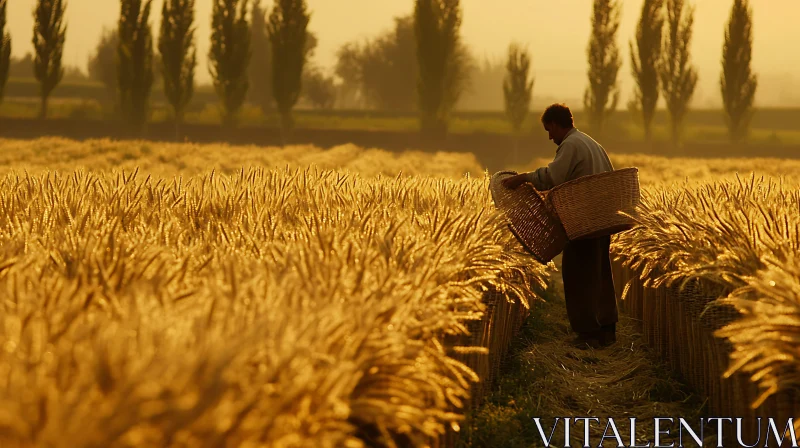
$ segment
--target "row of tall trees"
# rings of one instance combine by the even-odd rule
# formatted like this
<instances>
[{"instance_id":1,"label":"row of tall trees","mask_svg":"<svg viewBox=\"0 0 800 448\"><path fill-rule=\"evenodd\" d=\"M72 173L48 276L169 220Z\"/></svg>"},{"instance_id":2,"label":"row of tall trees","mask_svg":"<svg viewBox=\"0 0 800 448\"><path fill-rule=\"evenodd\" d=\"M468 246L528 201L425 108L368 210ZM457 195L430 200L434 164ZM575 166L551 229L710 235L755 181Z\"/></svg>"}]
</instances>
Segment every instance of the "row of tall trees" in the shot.
<instances>
[{"instance_id":1,"label":"row of tall trees","mask_svg":"<svg viewBox=\"0 0 800 448\"><path fill-rule=\"evenodd\" d=\"M66 30L66 25L63 20L66 5L63 0L38 0L34 12L34 29L32 41L36 56L29 61L31 69L40 86L40 117L46 116L47 108L47 101L51 93L62 79L65 71L62 65L62 56ZM0 0L0 102L3 98L5 87L12 67L11 50L11 37L5 29L7 21L7 0Z\"/></svg>"},{"instance_id":2,"label":"row of tall trees","mask_svg":"<svg viewBox=\"0 0 800 448\"><path fill-rule=\"evenodd\" d=\"M260 87L254 91L264 109L270 107L274 101L280 113L284 130L290 131L293 126L291 111L297 102L301 88L301 78L308 54L308 38L307 27L310 17L304 0L276 0L269 16L260 3L256 3L250 12L247 0L214 0L212 4L211 43L209 53L209 70L215 90L220 100L222 121L225 126L235 126L252 84ZM116 38L116 60L111 64L112 52L100 49L113 43L113 34L102 41L95 58L97 67L115 67L120 110L130 123L139 130L146 120L148 99L154 78L154 54L149 19L151 0L121 0L121 11ZM177 133L194 92L197 61L195 37L195 0L165 0L162 8L161 27L157 46L164 92L173 112ZM264 88L264 82L252 83L255 77L266 77L270 82L269 88ZM111 81L109 73L99 76Z\"/></svg>"},{"instance_id":3,"label":"row of tall trees","mask_svg":"<svg viewBox=\"0 0 800 448\"><path fill-rule=\"evenodd\" d=\"M670 129L673 142L679 142L684 119L688 111L698 80L698 73L691 61L691 44L694 20L694 7L681 0L644 0L634 40L629 43L632 73L636 84L629 108L639 115L648 141L652 139L652 124L659 98L664 99L670 118ZM751 69L752 41L752 11L748 0L734 0L727 26L722 54L722 69L720 77L720 86L729 133L732 140L739 141L746 136L753 110L757 79ZM588 49L589 71L589 84L585 94L584 105L594 131L602 132L607 121L616 108L619 95L617 80L621 59L616 43L616 35L619 27L621 6L618 0L595 0L592 18L592 33Z\"/></svg>"},{"instance_id":4,"label":"row of tall trees","mask_svg":"<svg viewBox=\"0 0 800 448\"><path fill-rule=\"evenodd\" d=\"M316 39L307 32L310 15L304 0L276 0L269 15L258 1L249 12L249 0L214 0L212 5L211 42L209 53L209 70L221 104L223 123L230 126L235 124L253 78L261 77L269 79L269 88L263 89L263 82L256 83L262 89L253 91L265 109L274 103L280 113L284 129L290 130L293 124L291 112L299 98L304 70L308 56L316 45ZM120 0L120 16L115 29L104 31L96 52L89 60L89 72L94 78L102 81L118 111L135 130L142 130L149 113L149 96L154 85L162 85L174 117L178 132L194 92L197 57L195 38L195 0L164 0L161 12L161 26L158 42L154 45L150 21L152 0ZM34 12L34 56L32 70L40 85L41 117L47 116L47 99L65 75L62 59L66 30L64 19L66 4L64 0L37 0ZM7 79L10 65L10 36L5 32L7 0L0 0L0 100ZM324 88L328 78L311 77L320 85ZM254 64L250 65L254 46L257 51Z\"/></svg>"},{"instance_id":5,"label":"row of tall trees","mask_svg":"<svg viewBox=\"0 0 800 448\"><path fill-rule=\"evenodd\" d=\"M441 134L446 128L447 115L463 92L469 87L469 72L472 68L467 50L460 44L458 32L461 18L458 0L416 1L414 16L397 18L392 31L364 44L348 43L339 50L336 75L343 80L342 95L349 104L367 104L377 108L396 110L420 110L422 132ZM695 9L684 0L644 0L635 38L630 44L631 69L636 85L629 107L641 118L647 140L652 140L652 125L659 99L663 97L670 119L670 136L677 144L698 80L698 73L691 61L691 46ZM584 108L591 128L596 132L604 131L619 102L620 92L617 81L622 64L622 55L616 43L621 17L620 0L594 0L591 22L592 31L588 47L588 85L584 95ZM734 140L745 138L752 113L757 80L750 67L752 48L752 13L748 0L734 0L725 36L720 84L730 136ZM521 108L530 103L529 85L530 53L513 44L509 50L502 87L508 119L516 131L527 115Z\"/></svg>"},{"instance_id":6,"label":"row of tall trees","mask_svg":"<svg viewBox=\"0 0 800 448\"><path fill-rule=\"evenodd\" d=\"M32 42L34 47L34 56L28 55L24 58L17 60L11 58L11 36L5 28L7 23L7 10L8 0L0 0L0 102L2 102L5 91L5 87L10 75L15 72L18 77L23 71L26 75L32 73L40 85L40 116L45 117L47 113L48 99L50 95L66 74L74 78L82 78L80 71L74 68L68 72L62 65L62 57L67 25L64 22L64 13L66 5L63 0L38 0L34 12L34 30Z\"/></svg>"},{"instance_id":7,"label":"row of tall trees","mask_svg":"<svg viewBox=\"0 0 800 448\"><path fill-rule=\"evenodd\" d=\"M421 131L433 135L446 134L449 115L468 86L473 64L460 38L461 8L459 0L415 0L413 15L396 19L394 29L372 42L347 44L339 50L336 74L345 81L340 92L346 101L359 101L386 109L419 111ZM307 31L310 15L304 0L275 0L271 13L257 1L249 12L247 0L214 0L209 70L221 105L223 122L231 127L248 97L266 111L276 108L286 131L294 127L291 112L302 92L319 107L331 107L334 95L333 80L308 63L317 39ZM146 122L149 94L155 83L162 85L178 127L193 96L197 59L194 38L194 0L164 0L156 55L149 20L151 0L120 0L120 16L116 30L105 33L89 65L90 74L104 81L120 112L138 129ZM669 112L673 139L677 142L698 78L690 56L694 9L683 0L644 0L635 38L629 45L632 71L637 84L629 107L640 114L647 139L652 139L652 122L659 99L663 98ZM594 0L591 37L588 48L588 83L583 102L592 128L602 133L620 98L617 80L622 60L616 41L620 19L620 0ZM734 0L726 33L720 84L730 133L735 140L745 137L758 81L750 68L752 45L752 15L748 0ZM33 71L41 86L41 116L47 115L47 98L65 74L61 62L65 35L64 0L36 0ZM530 53L512 44L506 65L503 93L508 117L516 130L524 118L521 104L530 104ZM10 38L4 31L6 0L0 0L0 82L8 77Z\"/></svg>"}]
</instances>

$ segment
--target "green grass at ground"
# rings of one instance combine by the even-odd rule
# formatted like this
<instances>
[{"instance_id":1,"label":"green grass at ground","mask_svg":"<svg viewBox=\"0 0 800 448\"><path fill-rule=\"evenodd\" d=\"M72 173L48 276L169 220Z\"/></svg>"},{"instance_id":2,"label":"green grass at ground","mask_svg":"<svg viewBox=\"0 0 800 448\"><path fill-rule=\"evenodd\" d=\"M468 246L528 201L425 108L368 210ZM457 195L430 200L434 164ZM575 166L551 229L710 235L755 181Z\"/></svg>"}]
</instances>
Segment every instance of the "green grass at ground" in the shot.
<instances>
[{"instance_id":1,"label":"green grass at ground","mask_svg":"<svg viewBox=\"0 0 800 448\"><path fill-rule=\"evenodd\" d=\"M97 101L87 99L81 100L58 98L51 98L48 102L48 118L78 118L101 119L105 117L102 106ZM35 98L31 98L21 99L18 98L14 99L5 99L0 105L0 117L17 118L37 118L40 110L40 101Z\"/></svg>"},{"instance_id":2,"label":"green grass at ground","mask_svg":"<svg viewBox=\"0 0 800 448\"><path fill-rule=\"evenodd\" d=\"M548 318L545 309L538 303L533 306L530 314L510 348L509 355L512 359L508 370L502 373L493 391L487 398L480 408L470 411L466 424L462 426L462 435L459 441L459 448L501 446L508 448L526 448L537 445L540 441L536 428L531 419L532 415L541 415L542 407L541 396L529 385L544 382L546 373L521 356L527 348L531 346L540 334L552 333L556 328L556 321ZM543 295L546 301L558 300L555 293L551 289Z\"/></svg>"},{"instance_id":3,"label":"green grass at ground","mask_svg":"<svg viewBox=\"0 0 800 448\"><path fill-rule=\"evenodd\" d=\"M109 101L109 92L102 83L92 80L64 80L57 85L49 97L56 99L84 100L100 102ZM5 87L4 94L6 100L14 100L36 98L40 95L40 84L34 77L10 77ZM216 97L213 87L209 85L198 85L195 90L192 100L195 104L199 103L203 104L214 101ZM160 85L160 78L156 77L154 86L151 92L150 100L165 101L164 89Z\"/></svg>"},{"instance_id":4,"label":"green grass at ground","mask_svg":"<svg viewBox=\"0 0 800 448\"><path fill-rule=\"evenodd\" d=\"M297 110L294 114L297 127L310 129L371 130L412 132L419 130L418 119L413 116L392 116L381 112L346 113L335 113L305 110ZM98 101L55 98L49 101L48 118L85 118L98 120L113 117ZM450 123L450 131L456 133L471 133L475 132L496 133L510 133L511 129L508 123L501 118L477 115L476 117L454 117ZM38 117L40 105L36 98L16 99L0 102L0 117L19 118L33 118ZM277 113L263 114L258 107L248 104L242 108L238 118L240 126L259 126L276 127L280 126L280 118ZM200 109L190 110L186 115L186 122L201 124L220 124L221 116L219 106L215 104L208 104ZM155 104L151 106L150 122L160 122L172 120L172 114L164 104ZM527 128L531 129L532 123L528 123Z\"/></svg>"},{"instance_id":5,"label":"green grass at ground","mask_svg":"<svg viewBox=\"0 0 800 448\"><path fill-rule=\"evenodd\" d=\"M800 144L800 127L796 129L784 129L752 128L747 140L754 143L783 144ZM727 127L720 125L698 124L688 124L682 133L682 137L685 141L700 142L725 142L729 140ZM638 141L644 141L644 129L629 122L624 124L623 129L624 134L631 140ZM671 131L667 125L653 125L653 141L668 142L671 137Z\"/></svg>"}]
</instances>

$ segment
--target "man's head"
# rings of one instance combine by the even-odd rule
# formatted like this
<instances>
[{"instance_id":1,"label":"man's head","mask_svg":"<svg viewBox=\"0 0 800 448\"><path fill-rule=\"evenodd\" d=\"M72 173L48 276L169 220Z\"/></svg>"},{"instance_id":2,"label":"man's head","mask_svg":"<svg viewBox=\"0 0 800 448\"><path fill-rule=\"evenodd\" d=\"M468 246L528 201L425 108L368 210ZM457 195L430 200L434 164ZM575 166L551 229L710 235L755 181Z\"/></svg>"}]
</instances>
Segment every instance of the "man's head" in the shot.
<instances>
[{"instance_id":1,"label":"man's head","mask_svg":"<svg viewBox=\"0 0 800 448\"><path fill-rule=\"evenodd\" d=\"M563 141L566 135L574 126L573 117L569 108L563 104L553 104L544 111L541 121L549 135L549 139L554 141L555 145L560 145Z\"/></svg>"}]
</instances>

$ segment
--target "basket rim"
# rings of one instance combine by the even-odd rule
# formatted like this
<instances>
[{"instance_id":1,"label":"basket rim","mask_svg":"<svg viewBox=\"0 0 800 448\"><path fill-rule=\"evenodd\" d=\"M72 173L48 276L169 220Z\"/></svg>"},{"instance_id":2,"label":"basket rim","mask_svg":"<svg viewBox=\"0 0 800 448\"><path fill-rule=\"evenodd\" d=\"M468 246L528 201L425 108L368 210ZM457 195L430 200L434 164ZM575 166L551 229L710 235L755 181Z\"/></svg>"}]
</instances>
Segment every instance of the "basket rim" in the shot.
<instances>
[{"instance_id":1,"label":"basket rim","mask_svg":"<svg viewBox=\"0 0 800 448\"><path fill-rule=\"evenodd\" d=\"M580 201L586 208L565 206L572 201L567 200L567 191L576 188L580 189L609 187L619 181L619 185L633 183L633 188L624 190L629 194L623 193L620 197L636 198L632 201L636 208L640 201L640 188L638 176L639 169L635 167L627 167L619 169L580 177L556 186L548 197L564 226L570 240L580 240L599 235L611 235L629 230L633 227L628 220L620 218L618 210L611 216L604 210L598 210L596 203L586 199ZM584 220L590 219L587 215L603 216L606 221L603 228L598 227L593 224L586 224Z\"/></svg>"},{"instance_id":2,"label":"basket rim","mask_svg":"<svg viewBox=\"0 0 800 448\"><path fill-rule=\"evenodd\" d=\"M492 195L493 201L496 201L495 197L495 193L497 188L502 188L502 181L496 180L505 175L510 176L515 176L521 174L517 172L509 170L505 170L503 171L499 171L493 174L490 178L489 185L489 189ZM520 187L524 185L529 185L532 191L543 200L546 200L546 197L529 182L525 181ZM492 188L493 186L498 187L496 188Z\"/></svg>"},{"instance_id":3,"label":"basket rim","mask_svg":"<svg viewBox=\"0 0 800 448\"><path fill-rule=\"evenodd\" d=\"M610 171L582 176L577 178L560 184L549 190L554 193L558 192L562 187L566 187L577 184L588 182L607 177L616 176L620 174L633 173L638 173L638 167L627 167L625 168L615 169Z\"/></svg>"}]
</instances>

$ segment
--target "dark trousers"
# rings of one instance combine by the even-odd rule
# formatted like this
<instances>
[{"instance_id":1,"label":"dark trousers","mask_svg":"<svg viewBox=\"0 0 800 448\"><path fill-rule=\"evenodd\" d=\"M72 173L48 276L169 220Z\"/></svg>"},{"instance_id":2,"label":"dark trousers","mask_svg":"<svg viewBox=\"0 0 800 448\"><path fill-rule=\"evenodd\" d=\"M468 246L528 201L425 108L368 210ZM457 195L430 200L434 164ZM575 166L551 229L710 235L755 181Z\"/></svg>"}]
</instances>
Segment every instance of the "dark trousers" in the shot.
<instances>
[{"instance_id":1,"label":"dark trousers","mask_svg":"<svg viewBox=\"0 0 800 448\"><path fill-rule=\"evenodd\" d=\"M601 326L613 324L618 321L618 313L610 260L610 236L599 238L571 241L565 247L562 254L562 275L567 312L572 330L578 333L587 333L600 330Z\"/></svg>"}]
</instances>

